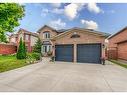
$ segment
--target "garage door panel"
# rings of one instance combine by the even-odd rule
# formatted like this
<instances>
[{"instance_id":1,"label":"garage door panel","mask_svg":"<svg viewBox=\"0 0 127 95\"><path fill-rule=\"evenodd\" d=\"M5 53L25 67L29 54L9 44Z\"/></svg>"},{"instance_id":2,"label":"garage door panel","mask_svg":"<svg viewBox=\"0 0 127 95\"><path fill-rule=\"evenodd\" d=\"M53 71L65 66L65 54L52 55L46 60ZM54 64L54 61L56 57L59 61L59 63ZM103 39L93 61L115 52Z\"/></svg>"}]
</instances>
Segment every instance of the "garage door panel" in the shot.
<instances>
[{"instance_id":1,"label":"garage door panel","mask_svg":"<svg viewBox=\"0 0 127 95\"><path fill-rule=\"evenodd\" d=\"M78 44L77 47L77 62L88 63L100 63L101 51L101 44Z\"/></svg>"},{"instance_id":2,"label":"garage door panel","mask_svg":"<svg viewBox=\"0 0 127 95\"><path fill-rule=\"evenodd\" d=\"M56 45L55 48L56 48L55 53L56 56L55 60L58 61L63 61L72 62L73 60L73 45Z\"/></svg>"}]
</instances>

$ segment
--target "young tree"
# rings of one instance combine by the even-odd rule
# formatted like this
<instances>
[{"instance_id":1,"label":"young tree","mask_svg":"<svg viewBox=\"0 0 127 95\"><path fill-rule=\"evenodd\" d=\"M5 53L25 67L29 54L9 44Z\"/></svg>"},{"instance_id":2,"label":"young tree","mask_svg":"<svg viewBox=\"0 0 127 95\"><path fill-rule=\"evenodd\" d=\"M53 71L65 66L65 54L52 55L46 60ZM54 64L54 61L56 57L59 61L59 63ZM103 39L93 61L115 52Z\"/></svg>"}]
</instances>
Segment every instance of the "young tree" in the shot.
<instances>
[{"instance_id":1,"label":"young tree","mask_svg":"<svg viewBox=\"0 0 127 95\"><path fill-rule=\"evenodd\" d=\"M17 53L16 57L18 58L16 59L25 59L26 57L26 50L24 46L25 46L24 41L23 43L22 38L20 38L20 41Z\"/></svg>"},{"instance_id":2,"label":"young tree","mask_svg":"<svg viewBox=\"0 0 127 95\"><path fill-rule=\"evenodd\" d=\"M23 50L25 58L26 58L27 54L27 52L25 42L23 42L23 49L25 50Z\"/></svg>"},{"instance_id":3,"label":"young tree","mask_svg":"<svg viewBox=\"0 0 127 95\"><path fill-rule=\"evenodd\" d=\"M41 53L41 51L42 43L40 39L38 37L38 39L35 45L34 46L33 52L40 53Z\"/></svg>"},{"instance_id":4,"label":"young tree","mask_svg":"<svg viewBox=\"0 0 127 95\"><path fill-rule=\"evenodd\" d=\"M1 34L5 34L5 32L13 32L15 27L19 26L20 25L18 21L21 20L24 15L24 6L14 3L0 3L0 33L3 38L4 37L6 36ZM3 41L1 38L0 36L1 41Z\"/></svg>"}]
</instances>

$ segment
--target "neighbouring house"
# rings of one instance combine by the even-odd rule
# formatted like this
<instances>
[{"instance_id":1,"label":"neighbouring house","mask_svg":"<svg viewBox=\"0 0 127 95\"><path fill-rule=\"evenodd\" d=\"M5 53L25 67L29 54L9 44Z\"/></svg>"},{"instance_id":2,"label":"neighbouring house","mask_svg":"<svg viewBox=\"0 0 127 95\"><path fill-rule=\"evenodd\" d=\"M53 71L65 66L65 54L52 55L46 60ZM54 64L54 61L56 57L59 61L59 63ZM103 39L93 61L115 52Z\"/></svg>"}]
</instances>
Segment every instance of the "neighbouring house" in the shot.
<instances>
[{"instance_id":1,"label":"neighbouring house","mask_svg":"<svg viewBox=\"0 0 127 95\"><path fill-rule=\"evenodd\" d=\"M10 42L8 43L0 42L0 55L2 55L15 54L17 51L17 44L15 44L16 39L15 41L16 35L12 35L10 36L7 34L6 33L7 38L7 42ZM10 38L11 38L11 39L10 40Z\"/></svg>"},{"instance_id":2,"label":"neighbouring house","mask_svg":"<svg viewBox=\"0 0 127 95\"><path fill-rule=\"evenodd\" d=\"M120 59L127 60L127 27L124 28L115 34L109 37L108 40L108 57L112 59Z\"/></svg>"},{"instance_id":3,"label":"neighbouring house","mask_svg":"<svg viewBox=\"0 0 127 95\"><path fill-rule=\"evenodd\" d=\"M18 38L18 34L11 34L9 38L9 43L12 43L17 44Z\"/></svg>"},{"instance_id":4,"label":"neighbouring house","mask_svg":"<svg viewBox=\"0 0 127 95\"><path fill-rule=\"evenodd\" d=\"M10 35L8 34L6 34L7 42L9 42Z\"/></svg>"},{"instance_id":5,"label":"neighbouring house","mask_svg":"<svg viewBox=\"0 0 127 95\"><path fill-rule=\"evenodd\" d=\"M101 58L105 56L105 37L106 39L109 35L109 34L101 32L96 31L91 29L77 28L66 29L58 30L53 29L53 28L46 25L45 25L37 31L39 34L39 38L41 39L42 43L42 53L45 54L50 51L51 52L53 53L53 57L54 56L56 61L62 61L73 62L90 63L101 63Z\"/></svg>"},{"instance_id":6,"label":"neighbouring house","mask_svg":"<svg viewBox=\"0 0 127 95\"><path fill-rule=\"evenodd\" d=\"M38 34L36 33L30 32L24 29L18 29L20 30L16 33L18 34L12 34L9 39L9 42L15 44L16 44L17 48L19 45L20 38L22 38L25 43L26 47L28 52L31 52L33 48L33 47L36 42L38 38Z\"/></svg>"}]
</instances>

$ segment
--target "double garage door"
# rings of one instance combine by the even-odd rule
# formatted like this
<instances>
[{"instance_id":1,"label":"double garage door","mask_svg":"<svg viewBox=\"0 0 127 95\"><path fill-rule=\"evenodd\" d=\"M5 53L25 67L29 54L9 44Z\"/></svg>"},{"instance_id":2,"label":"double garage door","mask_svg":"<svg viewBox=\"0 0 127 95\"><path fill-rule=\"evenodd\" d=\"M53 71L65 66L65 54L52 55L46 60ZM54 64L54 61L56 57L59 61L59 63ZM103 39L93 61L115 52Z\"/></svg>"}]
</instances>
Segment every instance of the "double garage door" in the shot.
<instances>
[{"instance_id":1,"label":"double garage door","mask_svg":"<svg viewBox=\"0 0 127 95\"><path fill-rule=\"evenodd\" d=\"M77 48L76 46L77 52L77 62L84 63L101 63L101 58L100 60L101 56L101 44L77 44ZM55 48L56 48L55 51L55 59L56 61L60 61L73 62L74 56L74 45L56 45Z\"/></svg>"}]
</instances>

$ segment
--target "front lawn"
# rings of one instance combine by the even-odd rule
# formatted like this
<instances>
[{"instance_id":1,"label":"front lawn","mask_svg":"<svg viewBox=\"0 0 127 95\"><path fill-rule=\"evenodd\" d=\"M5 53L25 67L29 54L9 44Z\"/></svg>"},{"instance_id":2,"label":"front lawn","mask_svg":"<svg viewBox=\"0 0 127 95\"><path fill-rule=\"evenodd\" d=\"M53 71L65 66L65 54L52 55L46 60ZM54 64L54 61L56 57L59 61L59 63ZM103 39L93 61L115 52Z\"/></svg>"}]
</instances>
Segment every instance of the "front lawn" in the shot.
<instances>
[{"instance_id":1,"label":"front lawn","mask_svg":"<svg viewBox=\"0 0 127 95\"><path fill-rule=\"evenodd\" d=\"M111 62L121 66L125 68L127 68L127 64L125 63L123 63L119 61L110 59L109 61L111 61Z\"/></svg>"},{"instance_id":2,"label":"front lawn","mask_svg":"<svg viewBox=\"0 0 127 95\"><path fill-rule=\"evenodd\" d=\"M27 61L25 59L21 60L15 59L17 58L13 55L12 57L12 55L8 56L1 56L0 54L0 72L2 72L14 69L28 65L30 64L25 62Z\"/></svg>"}]
</instances>

